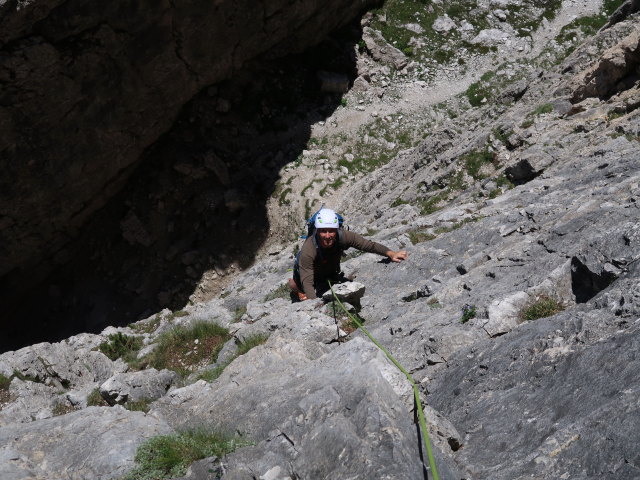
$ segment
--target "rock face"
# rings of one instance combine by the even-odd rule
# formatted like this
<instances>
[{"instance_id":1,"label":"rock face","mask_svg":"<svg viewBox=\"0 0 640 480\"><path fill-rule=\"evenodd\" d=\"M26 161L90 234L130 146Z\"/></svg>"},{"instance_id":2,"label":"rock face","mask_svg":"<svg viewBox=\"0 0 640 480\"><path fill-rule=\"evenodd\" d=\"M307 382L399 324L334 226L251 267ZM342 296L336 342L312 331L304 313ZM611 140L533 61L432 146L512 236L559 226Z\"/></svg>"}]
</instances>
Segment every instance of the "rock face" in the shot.
<instances>
[{"instance_id":1,"label":"rock face","mask_svg":"<svg viewBox=\"0 0 640 480\"><path fill-rule=\"evenodd\" d=\"M330 31L346 23L371 2L335 0L329 2L276 0L257 5L252 2L154 2L136 3L118 2L87 7L82 1L39 0L35 2L1 2L0 7L0 159L0 278L15 269L34 267L46 257L55 264L57 253L91 215L122 187L143 151L172 125L181 107L204 87L232 76L241 66L258 57L276 57L301 50L321 40Z\"/></svg>"},{"instance_id":2,"label":"rock face","mask_svg":"<svg viewBox=\"0 0 640 480\"><path fill-rule=\"evenodd\" d=\"M423 399L440 479L602 479L631 480L639 478L640 399L640 156L640 84L612 80L602 94L581 99L575 95L602 65L624 65L629 73L638 68L625 53L640 20L633 15L598 33L559 64L525 78L527 85L509 103L491 102L448 120L417 147L409 149L354 184L342 205L335 205L353 228L394 249L408 249L409 259L395 265L371 254L345 256L343 272L366 287L358 312L368 330L414 376ZM0 477L8 480L27 478L118 478L133 468L135 447L148 437L202 425L242 433L251 443L220 459L210 457L194 463L183 479L429 478L416 430L412 388L404 375L336 310L319 300L291 304L286 286L296 249L288 244L236 276L218 299L188 306L181 313L164 311L128 327L110 328L97 335L80 335L56 344L40 344L0 355ZM111 361L95 349L115 331L144 340L137 360L157 348L162 335L200 319L228 327L231 335L214 362L182 378L149 368L134 373L122 359ZM103 394L117 403L147 381L142 397L150 401L148 414L126 411L119 405L87 408L92 389L103 386ZM68 413L55 406L60 404L80 410Z\"/></svg>"}]
</instances>

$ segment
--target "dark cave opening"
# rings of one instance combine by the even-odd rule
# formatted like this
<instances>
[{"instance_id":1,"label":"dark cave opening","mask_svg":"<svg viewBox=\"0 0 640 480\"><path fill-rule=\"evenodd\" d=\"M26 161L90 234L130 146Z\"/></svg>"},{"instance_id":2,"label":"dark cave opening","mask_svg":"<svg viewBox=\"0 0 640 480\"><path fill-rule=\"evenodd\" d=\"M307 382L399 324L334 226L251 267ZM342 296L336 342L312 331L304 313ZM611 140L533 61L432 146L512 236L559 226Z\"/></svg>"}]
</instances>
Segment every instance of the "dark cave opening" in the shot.
<instances>
[{"instance_id":1,"label":"dark cave opening","mask_svg":"<svg viewBox=\"0 0 640 480\"><path fill-rule=\"evenodd\" d=\"M310 50L277 60L263 59L254 61L232 78L206 88L186 105L172 129L146 151L124 188L88 221L77 235L56 255L56 267L46 272L36 265L4 277L0 282L5 309L0 351L14 350L41 341L57 341L81 332L98 333L109 325L122 326L167 308L174 311L183 308L205 276L221 278L251 265L269 230L266 202L274 192L281 168L297 159L307 145L312 124L330 115L340 104L341 94L321 92L318 71L334 72L347 76L351 84L356 75L354 48L362 35L359 18Z\"/></svg>"}]
</instances>

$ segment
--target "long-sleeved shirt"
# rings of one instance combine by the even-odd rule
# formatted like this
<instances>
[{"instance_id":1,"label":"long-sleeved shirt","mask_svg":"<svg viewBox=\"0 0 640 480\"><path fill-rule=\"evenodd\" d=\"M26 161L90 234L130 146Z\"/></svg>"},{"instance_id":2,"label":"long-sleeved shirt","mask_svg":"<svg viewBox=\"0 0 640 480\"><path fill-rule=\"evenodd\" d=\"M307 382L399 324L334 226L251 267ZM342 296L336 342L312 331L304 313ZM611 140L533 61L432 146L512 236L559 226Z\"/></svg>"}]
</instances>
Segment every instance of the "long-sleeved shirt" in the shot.
<instances>
[{"instance_id":1,"label":"long-sleeved shirt","mask_svg":"<svg viewBox=\"0 0 640 480\"><path fill-rule=\"evenodd\" d=\"M317 298L315 289L319 286L319 283L331 278L339 272L340 268L340 260L343 251L350 247L367 252L385 256L390 249L381 244L367 239L356 233L344 230L343 233L343 241L342 246L338 245L338 238L333 247L329 249L316 248L312 237L307 238L302 247L299 258L299 270L301 285L302 289L309 299Z\"/></svg>"}]
</instances>

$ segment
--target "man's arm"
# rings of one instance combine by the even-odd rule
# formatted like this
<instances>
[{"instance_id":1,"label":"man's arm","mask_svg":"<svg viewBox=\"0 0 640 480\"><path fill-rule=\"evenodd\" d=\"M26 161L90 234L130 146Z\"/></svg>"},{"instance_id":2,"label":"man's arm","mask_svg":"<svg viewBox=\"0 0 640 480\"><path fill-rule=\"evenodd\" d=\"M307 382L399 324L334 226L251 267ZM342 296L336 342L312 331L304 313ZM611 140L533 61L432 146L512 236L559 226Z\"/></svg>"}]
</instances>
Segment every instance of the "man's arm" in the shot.
<instances>
[{"instance_id":1,"label":"man's arm","mask_svg":"<svg viewBox=\"0 0 640 480\"><path fill-rule=\"evenodd\" d=\"M408 254L405 250L398 251L394 251L379 243L369 240L354 232L345 231L344 236L345 242L347 246L371 253L375 253L379 255L388 257L392 262L399 262L408 259Z\"/></svg>"}]
</instances>

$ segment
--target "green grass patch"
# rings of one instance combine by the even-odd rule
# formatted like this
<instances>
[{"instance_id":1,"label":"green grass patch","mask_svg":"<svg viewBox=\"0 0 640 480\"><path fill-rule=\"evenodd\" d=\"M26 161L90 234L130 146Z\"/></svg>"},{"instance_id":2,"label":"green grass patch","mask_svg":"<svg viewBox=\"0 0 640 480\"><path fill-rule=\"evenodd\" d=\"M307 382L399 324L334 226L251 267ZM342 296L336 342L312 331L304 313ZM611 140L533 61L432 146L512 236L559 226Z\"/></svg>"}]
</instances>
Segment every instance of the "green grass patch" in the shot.
<instances>
[{"instance_id":1,"label":"green grass patch","mask_svg":"<svg viewBox=\"0 0 640 480\"><path fill-rule=\"evenodd\" d=\"M282 191L279 196L279 205L281 206L290 204L290 202L287 198L288 195L292 192L292 188L288 187Z\"/></svg>"},{"instance_id":2,"label":"green grass patch","mask_svg":"<svg viewBox=\"0 0 640 480\"><path fill-rule=\"evenodd\" d=\"M490 199L494 199L501 195L504 192L499 188L495 188L489 192L488 197Z\"/></svg>"},{"instance_id":3,"label":"green grass patch","mask_svg":"<svg viewBox=\"0 0 640 480\"><path fill-rule=\"evenodd\" d=\"M428 215L437 211L444 207L443 203L447 196L447 192L441 192L428 198L419 200L418 202L418 206L422 215Z\"/></svg>"},{"instance_id":4,"label":"green grass patch","mask_svg":"<svg viewBox=\"0 0 640 480\"><path fill-rule=\"evenodd\" d=\"M273 300L277 298L289 298L291 290L287 283L283 283L275 289L269 293L263 298L263 302L267 302Z\"/></svg>"},{"instance_id":5,"label":"green grass patch","mask_svg":"<svg viewBox=\"0 0 640 480\"><path fill-rule=\"evenodd\" d=\"M35 383L44 383L41 379L36 376L30 375L26 375L16 370L15 369L11 378L17 378L22 381L27 381Z\"/></svg>"},{"instance_id":6,"label":"green grass patch","mask_svg":"<svg viewBox=\"0 0 640 480\"><path fill-rule=\"evenodd\" d=\"M492 130L492 132L495 138L503 144L506 145L508 141L509 136L511 136L513 132L513 130L508 130L504 131L500 128L497 127Z\"/></svg>"},{"instance_id":7,"label":"green grass patch","mask_svg":"<svg viewBox=\"0 0 640 480\"><path fill-rule=\"evenodd\" d=\"M268 335L262 334L255 334L247 337L244 341L239 343L236 353L230 358L215 368L207 370L198 374L197 378L198 380L202 379L210 383L217 379L223 372L226 367L238 357L245 354L252 349L265 343L268 339Z\"/></svg>"},{"instance_id":8,"label":"green grass patch","mask_svg":"<svg viewBox=\"0 0 640 480\"><path fill-rule=\"evenodd\" d=\"M553 111L553 105L549 103L544 103L546 104L539 105L532 113L533 115L538 116L543 114L550 113Z\"/></svg>"},{"instance_id":9,"label":"green grass patch","mask_svg":"<svg viewBox=\"0 0 640 480\"><path fill-rule=\"evenodd\" d=\"M126 361L128 360L132 360L143 345L142 338L138 337L125 335L121 332L117 332L116 334L112 334L107 337L107 341L100 344L99 347L99 351L106 355L109 359L114 360L121 358Z\"/></svg>"},{"instance_id":10,"label":"green grass patch","mask_svg":"<svg viewBox=\"0 0 640 480\"><path fill-rule=\"evenodd\" d=\"M301 196L304 196L307 191L313 187L314 183L320 182L323 180L319 179L313 179L309 184L305 186L301 192Z\"/></svg>"},{"instance_id":11,"label":"green grass patch","mask_svg":"<svg viewBox=\"0 0 640 480\"><path fill-rule=\"evenodd\" d=\"M65 402L58 402L60 403L56 403L52 409L52 414L55 416L60 416L78 410L72 405L68 404Z\"/></svg>"},{"instance_id":12,"label":"green grass patch","mask_svg":"<svg viewBox=\"0 0 640 480\"><path fill-rule=\"evenodd\" d=\"M139 401L127 401L124 405L125 408L130 411L140 411L146 413L150 410L150 406L151 402L150 400L141 400Z\"/></svg>"},{"instance_id":13,"label":"green grass patch","mask_svg":"<svg viewBox=\"0 0 640 480\"><path fill-rule=\"evenodd\" d=\"M1 374L0 375L0 390L8 390L11 382L11 378L9 378Z\"/></svg>"},{"instance_id":14,"label":"green grass patch","mask_svg":"<svg viewBox=\"0 0 640 480\"><path fill-rule=\"evenodd\" d=\"M554 299L547 296L542 296L525 306L520 313L519 318L524 321L530 321L551 316L563 311L565 308L561 303Z\"/></svg>"},{"instance_id":15,"label":"green grass patch","mask_svg":"<svg viewBox=\"0 0 640 480\"><path fill-rule=\"evenodd\" d=\"M482 166L486 164L491 164L495 162L494 154L486 148L481 151L473 151L463 155L459 158L464 162L467 171L472 178L479 180L486 178L488 175L480 173Z\"/></svg>"},{"instance_id":16,"label":"green grass patch","mask_svg":"<svg viewBox=\"0 0 640 480\"><path fill-rule=\"evenodd\" d=\"M477 222L481 217L469 217L455 223L450 226L442 227L435 229L434 233L440 235L438 234L448 233L452 231L456 230L469 223Z\"/></svg>"},{"instance_id":17,"label":"green grass patch","mask_svg":"<svg viewBox=\"0 0 640 480\"><path fill-rule=\"evenodd\" d=\"M411 203L407 201L402 199L403 198L397 197L390 205L390 207L394 207L406 204L407 204Z\"/></svg>"},{"instance_id":18,"label":"green grass patch","mask_svg":"<svg viewBox=\"0 0 640 480\"><path fill-rule=\"evenodd\" d=\"M510 180L505 176L507 175L502 174L496 178L496 185L499 187L508 187L506 188L511 189L515 188L515 184Z\"/></svg>"},{"instance_id":19,"label":"green grass patch","mask_svg":"<svg viewBox=\"0 0 640 480\"><path fill-rule=\"evenodd\" d=\"M488 101L492 98L493 92L491 82L495 76L495 72L489 71L482 75L479 81L471 84L465 92L469 102L472 106L477 107L483 104L485 99Z\"/></svg>"},{"instance_id":20,"label":"green grass patch","mask_svg":"<svg viewBox=\"0 0 640 480\"><path fill-rule=\"evenodd\" d=\"M426 232L419 230L415 230L413 231L409 231L408 234L410 241L414 245L435 239L436 235Z\"/></svg>"},{"instance_id":21,"label":"green grass patch","mask_svg":"<svg viewBox=\"0 0 640 480\"><path fill-rule=\"evenodd\" d=\"M214 363L219 352L224 344L230 337L229 330L217 324L203 321L199 321L189 326L180 326L160 335L157 346L146 359L148 365L159 370L166 368L175 371L183 376L200 367L204 363Z\"/></svg>"},{"instance_id":22,"label":"green grass patch","mask_svg":"<svg viewBox=\"0 0 640 480\"><path fill-rule=\"evenodd\" d=\"M242 306L240 306L235 309L233 318L232 323L236 323L240 321L242 316L246 313L247 309L246 305Z\"/></svg>"},{"instance_id":23,"label":"green grass patch","mask_svg":"<svg viewBox=\"0 0 640 480\"><path fill-rule=\"evenodd\" d=\"M319 194L321 197L325 195L328 189L328 188L332 188L334 190L338 189L341 185L343 185L346 178L345 176L341 176L331 183L328 184L320 190Z\"/></svg>"},{"instance_id":24,"label":"green grass patch","mask_svg":"<svg viewBox=\"0 0 640 480\"><path fill-rule=\"evenodd\" d=\"M130 324L129 327L135 332L140 334L145 333L152 333L157 329L161 322L161 316L157 313L152 320L142 321L144 322L138 322L134 324Z\"/></svg>"},{"instance_id":25,"label":"green grass patch","mask_svg":"<svg viewBox=\"0 0 640 480\"><path fill-rule=\"evenodd\" d=\"M256 335L251 335L247 337L244 341L239 344L237 354L238 356L246 354L247 352L256 347L265 343L268 339L268 335L262 334L254 334Z\"/></svg>"},{"instance_id":26,"label":"green grass patch","mask_svg":"<svg viewBox=\"0 0 640 480\"><path fill-rule=\"evenodd\" d=\"M109 406L109 405L104 399L100 393L99 388L95 388L89 395L87 398L87 406Z\"/></svg>"},{"instance_id":27,"label":"green grass patch","mask_svg":"<svg viewBox=\"0 0 640 480\"><path fill-rule=\"evenodd\" d=\"M239 436L232 436L201 428L172 434L153 437L143 443L138 447L135 457L136 467L121 479L123 480L155 480L181 477L185 475L189 466L195 461L212 456L222 457L240 447L250 445Z\"/></svg>"},{"instance_id":28,"label":"green grass patch","mask_svg":"<svg viewBox=\"0 0 640 480\"><path fill-rule=\"evenodd\" d=\"M437 298L433 297L427 301L427 305L429 305L429 307L435 309L442 308L442 305Z\"/></svg>"},{"instance_id":29,"label":"green grass patch","mask_svg":"<svg viewBox=\"0 0 640 480\"><path fill-rule=\"evenodd\" d=\"M603 12L606 17L608 17L612 14L623 4L625 0L604 0L603 3Z\"/></svg>"}]
</instances>

